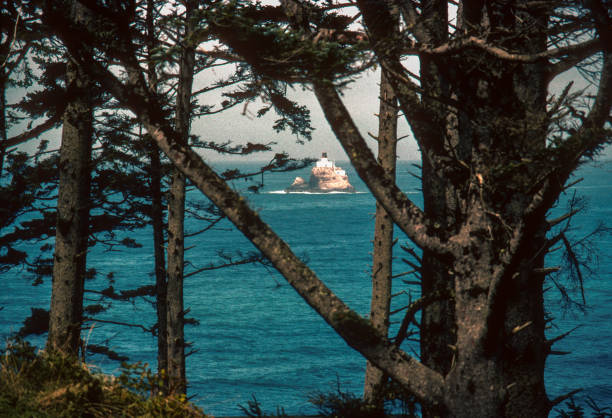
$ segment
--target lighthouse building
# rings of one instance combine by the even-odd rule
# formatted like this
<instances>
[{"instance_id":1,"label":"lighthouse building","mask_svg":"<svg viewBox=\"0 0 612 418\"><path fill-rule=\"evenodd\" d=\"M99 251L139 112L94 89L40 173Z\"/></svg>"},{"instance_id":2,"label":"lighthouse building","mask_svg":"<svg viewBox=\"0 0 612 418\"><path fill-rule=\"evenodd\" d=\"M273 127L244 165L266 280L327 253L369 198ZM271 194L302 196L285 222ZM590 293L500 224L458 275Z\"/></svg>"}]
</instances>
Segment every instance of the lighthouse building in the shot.
<instances>
[{"instance_id":1,"label":"lighthouse building","mask_svg":"<svg viewBox=\"0 0 612 418\"><path fill-rule=\"evenodd\" d=\"M322 152L322 156L316 163L316 167L319 168L332 168L337 175L341 176L345 176L346 174L345 170L335 166L334 162L329 160L326 152Z\"/></svg>"},{"instance_id":2,"label":"lighthouse building","mask_svg":"<svg viewBox=\"0 0 612 418\"><path fill-rule=\"evenodd\" d=\"M334 167L334 163L327 158L327 153L323 152L325 153L322 153L322 157L316 162L316 167L325 168L332 168Z\"/></svg>"}]
</instances>

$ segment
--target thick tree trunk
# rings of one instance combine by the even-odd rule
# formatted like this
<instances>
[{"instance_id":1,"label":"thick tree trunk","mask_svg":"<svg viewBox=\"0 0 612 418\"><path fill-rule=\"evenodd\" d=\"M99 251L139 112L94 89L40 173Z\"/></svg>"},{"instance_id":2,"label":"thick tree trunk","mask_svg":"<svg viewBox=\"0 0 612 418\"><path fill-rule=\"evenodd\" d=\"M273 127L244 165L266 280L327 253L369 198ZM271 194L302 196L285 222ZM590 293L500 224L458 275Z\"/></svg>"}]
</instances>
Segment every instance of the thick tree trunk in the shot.
<instances>
[{"instance_id":1,"label":"thick tree trunk","mask_svg":"<svg viewBox=\"0 0 612 418\"><path fill-rule=\"evenodd\" d=\"M447 298L427 306L422 312L421 335L421 357L424 364L447 376L446 411L441 415L458 416L500 416L547 416L549 405L544 388L543 375L546 348L542 291L542 279L534 271L543 266L544 233L540 230L545 221L543 217L531 223L541 228L529 228L520 251L520 266L501 280L495 303L489 307L488 293L497 286L492 282L491 271L499 262L494 255L509 249L507 244L493 243L492 237L506 234L502 230L492 233L500 224L487 224L498 212L502 219L519 219L525 208L520 204L530 198L516 194L505 209L497 196L491 202L483 191L475 198L486 206L467 205L469 192L477 184L482 188L496 164L496 147L499 154L506 152L507 143L515 144L516 149L534 150L543 145L546 134L536 116L546 114L546 90L541 63L514 68L502 63L499 78L481 79L482 74L448 64L442 69L437 68L445 62L426 55L421 58L421 73L423 86L432 100L424 100L440 123L446 122L445 154L454 156L458 161L471 161L472 174L477 173L476 180L461 181L461 175L451 176L443 160L425 153L423 157L423 187L426 215L439 223L442 238L459 232L458 227L469 225L469 236L490 237L480 242L466 240L462 245L475 263L466 268L462 259L449 260L438 257L425 250L423 256L423 295L441 291L455 296L455 300ZM513 45L512 49L538 52L545 49L545 39L539 31L547 25L524 18L527 29L537 32L534 36L521 36L522 45ZM459 28L469 28L486 20L481 3L462 3L458 16ZM489 126L503 127L504 117L510 118L512 113L517 121L533 118L530 130L518 135L512 131L506 135ZM434 99L438 96L456 98L462 106L456 114ZM426 409L423 416L435 416L441 412ZM435 14L436 1L432 1L430 12ZM488 106L481 101L489 94ZM500 96L498 91L506 91L506 95ZM481 114L470 110L480 108ZM515 74L514 80L506 74ZM447 19L431 19L440 22Z\"/></svg>"},{"instance_id":2,"label":"thick tree trunk","mask_svg":"<svg viewBox=\"0 0 612 418\"><path fill-rule=\"evenodd\" d=\"M184 251L185 175L177 169L173 170L169 199L168 226L168 273L167 296L168 358L168 374L170 391L177 393L186 393L185 355L184 320L183 285ZM187 144L189 135L191 114L191 94L195 61L195 51L193 46L187 43L183 49L179 66L179 81L176 108L176 128L180 143ZM195 28L195 21L192 14L197 9L197 2L188 1L186 5L185 17L186 21L186 31L184 39L188 39Z\"/></svg>"},{"instance_id":3,"label":"thick tree trunk","mask_svg":"<svg viewBox=\"0 0 612 418\"><path fill-rule=\"evenodd\" d=\"M91 146L92 136L92 123L91 84L87 75L81 72L69 61L67 67L66 79L69 98L69 103L65 111L64 116L59 166L59 186L57 206L57 221L54 257L49 332L47 345L49 349L77 355L80 344L80 331L82 319L84 278L86 269L86 260L88 236Z\"/></svg>"},{"instance_id":4,"label":"thick tree trunk","mask_svg":"<svg viewBox=\"0 0 612 418\"><path fill-rule=\"evenodd\" d=\"M370 314L371 325L386 337L388 333L392 283L393 233L394 223L383 207L377 202L376 207L372 270L372 290ZM383 167L390 178L395 179L397 134L397 110L394 92L385 76L381 70L378 142L378 162ZM379 391L387 379L386 375L372 364L367 361L364 385L364 400L382 403L383 400Z\"/></svg>"},{"instance_id":5,"label":"thick tree trunk","mask_svg":"<svg viewBox=\"0 0 612 418\"><path fill-rule=\"evenodd\" d=\"M443 259L425 248L422 255L421 274L421 285L422 297L430 301L424 305L421 313L420 336L420 346L421 362L445 376L451 368L454 354L453 349L456 338L453 293L452 260ZM421 150L422 162L422 186L425 215L436 221L436 230L431 232L438 235L444 241L457 231L457 226L460 221L458 197L455 192L450 179L441 160L428 146ZM450 70L446 68L439 68L440 62L424 53L420 58L421 68L421 84L427 93L422 102L437 125L447 127L444 131L446 138L437 139L440 143L434 147L449 154L458 153L461 159L462 150L469 148L462 144L456 132L457 126L456 116L441 98L449 97L451 93L448 80L444 73ZM439 0L427 0L423 2L424 12L423 18L427 29L427 39L432 45L444 43L448 40L447 19L447 2ZM426 409L423 412L424 417L436 416L439 412Z\"/></svg>"},{"instance_id":6,"label":"thick tree trunk","mask_svg":"<svg viewBox=\"0 0 612 418\"><path fill-rule=\"evenodd\" d=\"M422 254L421 273L421 290L423 298L431 298L430 302L425 305L421 313L420 344L421 361L434 370L444 375L450 370L454 353L452 349L456 340L455 329L454 304L451 296L453 279L449 272L453 271L449 260L442 260L430 251L425 249ZM425 157L422 163L422 185L425 213L433 219L439 220L441 234L446 237L453 225L452 219L449 214L453 205L453 197L448 194L449 186L448 181L435 172Z\"/></svg>"},{"instance_id":7,"label":"thick tree trunk","mask_svg":"<svg viewBox=\"0 0 612 418\"><path fill-rule=\"evenodd\" d=\"M501 272L499 268L499 255L510 247L508 240L492 238L507 235L506 226L501 226L478 201L480 196L474 198L466 228L460 242L467 256L455 261L455 312L457 328L456 355L451 369L445 379L445 415L455 417L547 417L551 407L544 388L543 372L547 349L544 333L544 316L542 278L535 269L542 264L544 239L543 228L532 228L514 225L512 231L521 230L522 242L517 253L520 261L514 268ZM533 225L543 225L545 220L541 217Z\"/></svg>"}]
</instances>

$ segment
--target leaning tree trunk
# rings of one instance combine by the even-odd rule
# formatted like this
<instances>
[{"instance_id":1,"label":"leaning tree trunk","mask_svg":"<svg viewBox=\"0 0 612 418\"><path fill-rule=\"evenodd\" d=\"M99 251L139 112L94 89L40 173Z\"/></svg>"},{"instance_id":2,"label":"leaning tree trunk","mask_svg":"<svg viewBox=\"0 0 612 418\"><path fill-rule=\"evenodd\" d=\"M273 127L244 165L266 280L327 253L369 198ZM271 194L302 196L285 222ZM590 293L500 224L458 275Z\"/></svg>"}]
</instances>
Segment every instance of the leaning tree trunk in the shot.
<instances>
[{"instance_id":1,"label":"leaning tree trunk","mask_svg":"<svg viewBox=\"0 0 612 418\"><path fill-rule=\"evenodd\" d=\"M67 65L66 79L69 98L64 116L59 165L59 187L57 203L57 219L48 341L47 348L70 354L78 354L82 317L84 282L88 238L91 146L92 136L92 123L91 84L87 75L79 70L69 61Z\"/></svg>"},{"instance_id":2,"label":"leaning tree trunk","mask_svg":"<svg viewBox=\"0 0 612 418\"><path fill-rule=\"evenodd\" d=\"M372 290L370 316L371 323L383 336L388 334L392 280L393 231L394 225L389 215L381 205L376 203L375 228L373 244L372 281ZM381 73L378 142L378 161L390 178L395 178L397 134L397 110L394 93L382 70ZM383 400L380 391L387 378L383 372L367 361L364 385L364 399L370 402L382 403Z\"/></svg>"},{"instance_id":3,"label":"leaning tree trunk","mask_svg":"<svg viewBox=\"0 0 612 418\"><path fill-rule=\"evenodd\" d=\"M168 271L167 294L168 359L168 374L170 391L176 393L186 393L186 387L183 288L185 189L185 175L177 169L173 170L169 199L168 226ZM176 127L180 143L187 144L189 135L191 114L191 94L195 61L195 48L187 42L183 49L179 66L179 82L176 107ZM184 39L188 39L195 28L195 20L191 14L197 9L197 2L188 0L185 13L187 27Z\"/></svg>"}]
</instances>

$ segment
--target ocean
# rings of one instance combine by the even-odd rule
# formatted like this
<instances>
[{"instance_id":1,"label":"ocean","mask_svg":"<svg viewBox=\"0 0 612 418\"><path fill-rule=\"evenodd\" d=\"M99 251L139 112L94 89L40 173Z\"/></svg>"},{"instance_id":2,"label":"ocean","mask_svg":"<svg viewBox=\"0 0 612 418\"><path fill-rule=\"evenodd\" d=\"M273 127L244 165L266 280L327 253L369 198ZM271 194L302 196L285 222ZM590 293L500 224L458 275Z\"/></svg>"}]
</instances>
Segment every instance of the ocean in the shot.
<instances>
[{"instance_id":1,"label":"ocean","mask_svg":"<svg viewBox=\"0 0 612 418\"><path fill-rule=\"evenodd\" d=\"M185 305L189 310L187 317L196 319L200 324L186 326L186 336L192 352L187 359L188 395L207 413L215 415L241 415L238 405L245 405L254 395L265 411L272 413L280 406L289 414L309 414L317 412L308 401L308 395L340 389L359 395L362 390L365 361L339 338L272 268L260 264L250 264L203 272L187 278L185 284ZM287 194L282 192L297 176L308 177L309 169L288 173L266 173L263 187L259 193L246 192L249 182L242 180L232 182L235 188L243 191L251 205L334 292L361 314L368 315L370 291L371 243L373 232L374 200L347 162L335 162L346 170L350 180L357 190L356 194ZM591 397L601 406L612 406L612 235L595 237L593 257L593 273L585 283L587 310L566 307L554 286L546 293L548 313L555 319L548 335L552 337L581 325L554 347L572 354L549 357L546 370L547 389L550 399L580 387L584 390L577 398ZM108 252L101 248L93 248L88 256L88 266L97 269L98 278L86 283L86 289L100 290L107 286L104 277L113 271L117 291L154 283L152 241L149 229L126 233L144 246L139 248ZM585 178L566 192L553 214L562 214L566 202L574 193L588 200L588 208L574 218L570 235L575 239L585 236L601 221L612 223L612 162L584 165L575 176ZM50 280L33 287L24 271L13 271L1 275L0 309L0 338L5 339L19 328L32 307L49 308ZM229 222L223 221L210 231L187 239L187 272L219 262L219 252L234 259L253 251L253 247ZM156 367L156 340L141 330L99 322L82 334L90 343L104 344L121 354ZM150 300L139 299L133 302L115 302L99 319L152 326L156 319ZM419 171L407 161L398 164L398 184L418 205L422 203L418 180L412 175ZM401 307L418 297L418 291L398 281L393 292L406 291L393 299L393 308ZM98 355L86 359L105 372L117 372L120 364ZM406 254L398 248L393 268L396 274L410 269L401 259ZM215 168L221 171L231 166L254 171L256 163L224 163ZM205 226L191 219L186 222L187 233ZM207 200L196 190L190 190L187 198L202 202ZM32 343L43 346L45 335L31 337ZM559 265L558 255L549 256L548 265ZM87 293L88 303L98 303L95 294ZM410 245L398 230L399 243ZM406 345L404 349L414 353L419 347ZM579 300L579 292L570 289L570 295Z\"/></svg>"}]
</instances>

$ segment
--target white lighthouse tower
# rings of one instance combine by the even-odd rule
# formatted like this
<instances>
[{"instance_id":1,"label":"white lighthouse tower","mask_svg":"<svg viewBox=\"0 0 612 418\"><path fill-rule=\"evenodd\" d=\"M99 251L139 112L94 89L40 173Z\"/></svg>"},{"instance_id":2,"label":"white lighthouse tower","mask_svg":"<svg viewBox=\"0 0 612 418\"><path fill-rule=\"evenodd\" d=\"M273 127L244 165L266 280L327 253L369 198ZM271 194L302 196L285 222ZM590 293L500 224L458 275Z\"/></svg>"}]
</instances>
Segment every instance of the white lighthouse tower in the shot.
<instances>
[{"instance_id":1,"label":"white lighthouse tower","mask_svg":"<svg viewBox=\"0 0 612 418\"><path fill-rule=\"evenodd\" d=\"M323 168L332 168L334 167L334 163L327 158L327 153L323 152L321 157L316 163L316 167Z\"/></svg>"}]
</instances>

